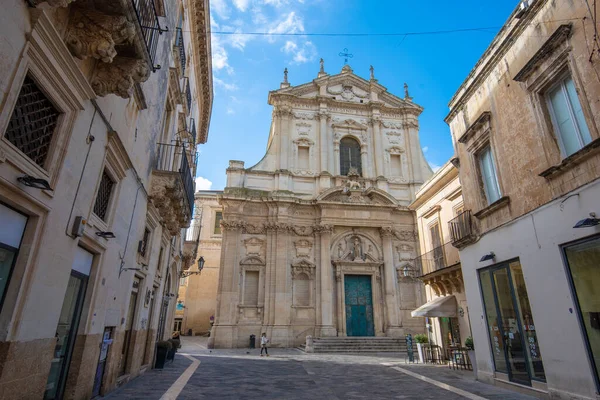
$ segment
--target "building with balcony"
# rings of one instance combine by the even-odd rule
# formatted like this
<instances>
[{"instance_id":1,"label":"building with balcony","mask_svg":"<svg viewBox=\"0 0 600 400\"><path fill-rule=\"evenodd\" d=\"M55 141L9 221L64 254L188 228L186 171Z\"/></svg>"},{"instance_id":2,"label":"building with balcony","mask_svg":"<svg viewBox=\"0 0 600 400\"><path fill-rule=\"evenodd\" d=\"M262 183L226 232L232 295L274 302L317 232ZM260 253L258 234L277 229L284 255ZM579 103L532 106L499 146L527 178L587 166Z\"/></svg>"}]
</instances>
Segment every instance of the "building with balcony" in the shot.
<instances>
[{"instance_id":1,"label":"building with balcony","mask_svg":"<svg viewBox=\"0 0 600 400\"><path fill-rule=\"evenodd\" d=\"M181 332L186 335L204 335L210 331L215 317L218 282L220 267L222 232L220 223L222 219L222 207L218 201L218 195L222 194L222 191L198 191L195 195L195 205L196 215L188 231L187 241L195 240L194 248L196 252L189 269L184 271L184 276L180 282L178 302L179 309L175 323ZM201 256L203 261L199 262Z\"/></svg>"},{"instance_id":2,"label":"building with balcony","mask_svg":"<svg viewBox=\"0 0 600 400\"><path fill-rule=\"evenodd\" d=\"M410 208L416 212L416 222L419 234L420 256L414 259L415 275L424 283L427 302L412 312L412 316L425 317L431 344L439 347L439 356L445 358L452 357L452 352L464 346L465 339L471 336L470 323L458 249L454 246L460 233L461 223L466 217L463 207L462 192L458 176L458 171L449 161L437 171L419 190Z\"/></svg>"},{"instance_id":3,"label":"building with balcony","mask_svg":"<svg viewBox=\"0 0 600 400\"><path fill-rule=\"evenodd\" d=\"M463 194L465 214L454 221L452 241L459 249L475 347L478 379L514 388L537 396L558 399L597 399L600 391L600 218L600 180L600 104L599 56L595 36L598 20L585 1L536 1L521 1L450 102L450 112L446 119L450 126Z\"/></svg>"},{"instance_id":4,"label":"building with balcony","mask_svg":"<svg viewBox=\"0 0 600 400\"><path fill-rule=\"evenodd\" d=\"M0 391L2 399L81 399L104 395L153 366L156 341L171 337L180 272L185 266L185 234L192 218L197 143L206 143L212 103L212 88L208 1L118 0L12 0L4 3L0 21L2 27L0 81Z\"/></svg>"}]
</instances>

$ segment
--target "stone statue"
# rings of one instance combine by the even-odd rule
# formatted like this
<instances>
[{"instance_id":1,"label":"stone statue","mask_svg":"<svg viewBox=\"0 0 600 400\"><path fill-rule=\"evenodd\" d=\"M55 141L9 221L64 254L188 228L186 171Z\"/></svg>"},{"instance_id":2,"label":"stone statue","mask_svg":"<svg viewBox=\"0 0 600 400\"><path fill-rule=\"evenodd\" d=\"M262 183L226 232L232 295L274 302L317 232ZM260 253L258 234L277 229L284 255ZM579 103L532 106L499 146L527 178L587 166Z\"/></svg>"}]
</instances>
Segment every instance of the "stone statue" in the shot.
<instances>
[{"instance_id":1,"label":"stone statue","mask_svg":"<svg viewBox=\"0 0 600 400\"><path fill-rule=\"evenodd\" d=\"M341 242L339 243L338 244L338 257L340 260L343 256L343 246Z\"/></svg>"},{"instance_id":2,"label":"stone statue","mask_svg":"<svg viewBox=\"0 0 600 400\"><path fill-rule=\"evenodd\" d=\"M374 73L374 68L371 64L370 69L370 78L371 80L375 80Z\"/></svg>"},{"instance_id":3,"label":"stone statue","mask_svg":"<svg viewBox=\"0 0 600 400\"><path fill-rule=\"evenodd\" d=\"M324 62L323 58L320 58L320 73L325 73L324 68Z\"/></svg>"},{"instance_id":4,"label":"stone statue","mask_svg":"<svg viewBox=\"0 0 600 400\"><path fill-rule=\"evenodd\" d=\"M409 95L408 87L407 83L404 83L405 99L409 99L408 100L412 99Z\"/></svg>"},{"instance_id":5,"label":"stone statue","mask_svg":"<svg viewBox=\"0 0 600 400\"><path fill-rule=\"evenodd\" d=\"M284 70L284 83L288 83L288 70L286 67Z\"/></svg>"},{"instance_id":6,"label":"stone statue","mask_svg":"<svg viewBox=\"0 0 600 400\"><path fill-rule=\"evenodd\" d=\"M358 259L362 259L363 258L362 249L362 244L359 238L358 237L354 237L353 243L353 247L352 251L353 261L358 258Z\"/></svg>"}]
</instances>

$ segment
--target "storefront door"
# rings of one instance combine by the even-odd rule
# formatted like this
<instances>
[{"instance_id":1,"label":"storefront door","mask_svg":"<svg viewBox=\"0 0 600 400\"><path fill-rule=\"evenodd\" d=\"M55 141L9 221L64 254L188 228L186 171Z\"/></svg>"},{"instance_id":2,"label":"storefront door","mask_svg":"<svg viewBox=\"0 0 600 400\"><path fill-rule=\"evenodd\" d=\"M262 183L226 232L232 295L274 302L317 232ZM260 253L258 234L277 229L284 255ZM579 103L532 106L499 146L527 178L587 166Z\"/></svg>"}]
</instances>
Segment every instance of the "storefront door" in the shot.
<instances>
[{"instance_id":1,"label":"storefront door","mask_svg":"<svg viewBox=\"0 0 600 400\"><path fill-rule=\"evenodd\" d=\"M520 262L516 260L479 271L480 282L485 306L489 334L496 370L508 374L511 381L531 386L531 379L545 381L545 375L534 323Z\"/></svg>"},{"instance_id":2,"label":"storefront door","mask_svg":"<svg viewBox=\"0 0 600 400\"><path fill-rule=\"evenodd\" d=\"M79 324L89 274L91 270L93 259L93 255L85 250L78 247L76 251L71 273L68 283L56 331L56 343L47 382L44 399L59 399L63 397L64 386L66 382L70 362Z\"/></svg>"},{"instance_id":3,"label":"storefront door","mask_svg":"<svg viewBox=\"0 0 600 400\"><path fill-rule=\"evenodd\" d=\"M583 330L585 343L588 351L591 367L596 380L597 390L600 391L600 375L599 371L600 365L600 236L595 237L573 244L564 248L564 252L566 257L569 276L581 326Z\"/></svg>"},{"instance_id":4,"label":"storefront door","mask_svg":"<svg viewBox=\"0 0 600 400\"><path fill-rule=\"evenodd\" d=\"M0 310L1 310L16 260L24 231L27 223L28 217L0 203Z\"/></svg>"}]
</instances>

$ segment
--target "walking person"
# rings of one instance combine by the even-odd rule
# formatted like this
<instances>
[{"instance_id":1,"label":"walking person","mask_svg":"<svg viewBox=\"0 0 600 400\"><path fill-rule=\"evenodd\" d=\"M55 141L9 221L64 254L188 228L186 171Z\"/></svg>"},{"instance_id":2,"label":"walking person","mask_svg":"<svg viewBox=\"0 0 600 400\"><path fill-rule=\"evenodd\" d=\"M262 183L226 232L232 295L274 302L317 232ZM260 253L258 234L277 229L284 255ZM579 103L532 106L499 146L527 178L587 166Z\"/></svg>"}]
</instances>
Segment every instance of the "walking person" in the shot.
<instances>
[{"instance_id":1,"label":"walking person","mask_svg":"<svg viewBox=\"0 0 600 400\"><path fill-rule=\"evenodd\" d=\"M263 332L261 338L261 358L263 355L263 349L265 352L267 357L269 357L268 351L268 347L269 340L266 336L266 334L267 333Z\"/></svg>"}]
</instances>

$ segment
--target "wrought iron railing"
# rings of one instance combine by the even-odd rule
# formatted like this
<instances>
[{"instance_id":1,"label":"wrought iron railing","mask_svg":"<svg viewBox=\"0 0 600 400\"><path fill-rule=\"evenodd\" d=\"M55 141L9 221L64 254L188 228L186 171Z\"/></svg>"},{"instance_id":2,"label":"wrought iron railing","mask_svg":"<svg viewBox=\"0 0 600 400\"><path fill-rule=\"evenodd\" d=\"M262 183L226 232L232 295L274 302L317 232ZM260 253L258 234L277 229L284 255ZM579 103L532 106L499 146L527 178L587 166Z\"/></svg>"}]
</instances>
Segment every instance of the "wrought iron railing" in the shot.
<instances>
[{"instance_id":1,"label":"wrought iron railing","mask_svg":"<svg viewBox=\"0 0 600 400\"><path fill-rule=\"evenodd\" d=\"M451 240L452 243L455 244L463 240L472 236L473 234L471 214L471 210L465 210L456 217L448 222Z\"/></svg>"},{"instance_id":2,"label":"wrought iron railing","mask_svg":"<svg viewBox=\"0 0 600 400\"><path fill-rule=\"evenodd\" d=\"M188 148L184 145L177 145L158 143L156 169L158 171L178 172L181 178L187 203L190 211L190 215L192 215L194 203L194 183L190 166L188 159ZM195 151L192 155L194 156Z\"/></svg>"},{"instance_id":3,"label":"wrought iron railing","mask_svg":"<svg viewBox=\"0 0 600 400\"><path fill-rule=\"evenodd\" d=\"M189 77L186 81L186 97L188 113L192 112L191 111L191 107L192 97L191 91Z\"/></svg>"},{"instance_id":4,"label":"wrought iron railing","mask_svg":"<svg viewBox=\"0 0 600 400\"><path fill-rule=\"evenodd\" d=\"M132 0L133 5L139 25L141 29L145 44L152 66L153 71L160 69L160 65L156 63L157 51L159 36L164 32L168 31L168 28L162 29L159 22L154 0Z\"/></svg>"},{"instance_id":5,"label":"wrought iron railing","mask_svg":"<svg viewBox=\"0 0 600 400\"><path fill-rule=\"evenodd\" d=\"M182 29L178 27L177 29L176 27L176 45L178 49L182 71L183 75L185 73L186 61L186 56L184 42Z\"/></svg>"},{"instance_id":6,"label":"wrought iron railing","mask_svg":"<svg viewBox=\"0 0 600 400\"><path fill-rule=\"evenodd\" d=\"M453 246L451 242L448 242L416 258L414 263L417 270L417 276L423 276L436 271L458 264L460 261L458 250Z\"/></svg>"}]
</instances>

